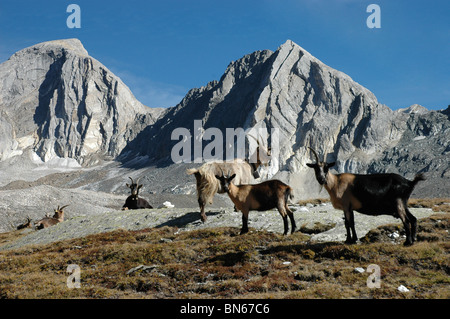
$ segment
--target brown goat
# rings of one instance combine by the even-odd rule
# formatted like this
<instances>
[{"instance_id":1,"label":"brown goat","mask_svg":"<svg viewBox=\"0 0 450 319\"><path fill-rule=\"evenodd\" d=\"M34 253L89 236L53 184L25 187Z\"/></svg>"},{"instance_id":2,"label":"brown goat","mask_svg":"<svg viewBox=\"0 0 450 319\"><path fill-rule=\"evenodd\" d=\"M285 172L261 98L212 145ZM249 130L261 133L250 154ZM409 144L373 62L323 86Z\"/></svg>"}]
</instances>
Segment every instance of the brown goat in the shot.
<instances>
[{"instance_id":1,"label":"brown goat","mask_svg":"<svg viewBox=\"0 0 450 319\"><path fill-rule=\"evenodd\" d=\"M216 179L220 181L221 186L229 196L236 208L242 212L242 225L241 234L248 233L248 215L250 210L264 211L277 208L283 219L284 227L284 235L288 234L288 223L287 216L290 219L292 228L291 233L295 232L296 226L293 213L287 205L288 199L292 197L291 192L292 191L291 187L278 180L271 180L253 185L236 185L231 181L235 178L236 174L234 174L229 177L223 174L221 175L215 175Z\"/></svg>"},{"instance_id":2,"label":"brown goat","mask_svg":"<svg viewBox=\"0 0 450 319\"><path fill-rule=\"evenodd\" d=\"M35 229L37 230L49 227L55 225L64 221L64 213L63 209L69 205L66 205L60 208L59 204L57 209L55 209L53 217L45 217L35 223Z\"/></svg>"}]
</instances>

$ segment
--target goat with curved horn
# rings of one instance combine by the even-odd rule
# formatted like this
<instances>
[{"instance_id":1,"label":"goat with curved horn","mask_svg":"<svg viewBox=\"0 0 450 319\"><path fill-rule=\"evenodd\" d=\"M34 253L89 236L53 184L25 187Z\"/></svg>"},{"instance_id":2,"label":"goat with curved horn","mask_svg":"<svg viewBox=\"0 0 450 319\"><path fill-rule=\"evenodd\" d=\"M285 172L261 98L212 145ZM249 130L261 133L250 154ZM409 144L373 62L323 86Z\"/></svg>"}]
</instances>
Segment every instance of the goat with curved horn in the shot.
<instances>
[{"instance_id":1,"label":"goat with curved horn","mask_svg":"<svg viewBox=\"0 0 450 319\"><path fill-rule=\"evenodd\" d=\"M140 177L135 181L130 177L129 177L132 183L130 184L126 183L126 185L131 191L131 195L127 198L125 203L122 208L122 210L133 209L137 209L154 208L144 199L139 197L139 189L144 185L140 184L139 183Z\"/></svg>"},{"instance_id":2,"label":"goat with curved horn","mask_svg":"<svg viewBox=\"0 0 450 319\"><path fill-rule=\"evenodd\" d=\"M231 175L227 174L228 175L221 174L214 177L220 182L221 186L235 205L235 209L242 211L242 223L241 234L247 233L249 231L248 226L248 219L249 211L253 210L264 211L277 208L283 220L284 228L284 236L288 233L289 228L288 223L288 216L291 222L291 233L295 232L296 226L293 213L288 206L288 199L292 197L292 188L288 185L278 180L271 180L256 184L246 184L236 185L231 181L235 178L236 174Z\"/></svg>"},{"instance_id":3,"label":"goat with curved horn","mask_svg":"<svg viewBox=\"0 0 450 319\"><path fill-rule=\"evenodd\" d=\"M320 162L319 157L316 151L310 147L308 147L312 152L314 155L316 159L316 163L319 163Z\"/></svg>"},{"instance_id":4,"label":"goat with curved horn","mask_svg":"<svg viewBox=\"0 0 450 319\"><path fill-rule=\"evenodd\" d=\"M28 219L24 223L17 226L16 229L18 230L26 228L31 228L32 226L31 219L27 214L26 219Z\"/></svg>"},{"instance_id":5,"label":"goat with curved horn","mask_svg":"<svg viewBox=\"0 0 450 319\"><path fill-rule=\"evenodd\" d=\"M53 217L45 217L35 223L35 228L39 230L40 229L46 228L55 225L64 221L64 211L63 209L70 205L65 205L61 207L58 205L57 209L54 210L54 214Z\"/></svg>"},{"instance_id":6,"label":"goat with curved horn","mask_svg":"<svg viewBox=\"0 0 450 319\"><path fill-rule=\"evenodd\" d=\"M246 160L242 159L236 159L232 162L210 162L204 164L198 168L191 168L186 171L188 175L194 175L196 180L197 198L200 209L200 215L202 222L206 222L207 218L205 211L205 207L207 203L212 204L213 200L213 196L217 193L223 193L225 192L219 181L215 176L218 175L224 176L224 171L228 171L228 175L235 174L236 176L234 180L236 184L248 184L254 182L258 178L257 169L262 164L258 159L257 163L250 163Z\"/></svg>"},{"instance_id":7,"label":"goat with curved horn","mask_svg":"<svg viewBox=\"0 0 450 319\"><path fill-rule=\"evenodd\" d=\"M346 243L355 243L357 239L354 223L354 215L353 211L368 215L390 215L401 219L405 228L406 238L404 245L412 245L415 240L417 225L417 219L412 215L407 206L408 200L416 184L420 181L424 180L425 176L421 173L416 175L413 180L409 180L397 174L390 173L382 174L353 174L349 173L333 174L329 170L336 162L328 163L324 161L320 161L316 151L310 148L316 158L316 163L308 163L307 166L314 169L316 178L320 185L323 185L329 194L334 208L343 210L347 235Z\"/></svg>"}]
</instances>

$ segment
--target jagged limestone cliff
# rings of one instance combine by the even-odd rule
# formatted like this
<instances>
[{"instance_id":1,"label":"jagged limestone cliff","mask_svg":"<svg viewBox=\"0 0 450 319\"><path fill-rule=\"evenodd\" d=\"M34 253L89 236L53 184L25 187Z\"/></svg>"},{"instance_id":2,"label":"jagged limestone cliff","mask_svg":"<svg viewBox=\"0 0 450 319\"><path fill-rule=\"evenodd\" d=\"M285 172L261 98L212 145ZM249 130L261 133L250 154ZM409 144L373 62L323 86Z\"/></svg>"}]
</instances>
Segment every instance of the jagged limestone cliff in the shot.
<instances>
[{"instance_id":1,"label":"jagged limestone cliff","mask_svg":"<svg viewBox=\"0 0 450 319\"><path fill-rule=\"evenodd\" d=\"M164 110L148 108L137 101L126 85L103 65L89 55L78 39L68 39L41 43L17 52L8 60L0 65L0 137L1 141L0 160L31 151L34 156L45 162L58 158L74 159L81 164L88 164L104 157L115 158L126 145L145 126L153 123Z\"/></svg>"}]
</instances>

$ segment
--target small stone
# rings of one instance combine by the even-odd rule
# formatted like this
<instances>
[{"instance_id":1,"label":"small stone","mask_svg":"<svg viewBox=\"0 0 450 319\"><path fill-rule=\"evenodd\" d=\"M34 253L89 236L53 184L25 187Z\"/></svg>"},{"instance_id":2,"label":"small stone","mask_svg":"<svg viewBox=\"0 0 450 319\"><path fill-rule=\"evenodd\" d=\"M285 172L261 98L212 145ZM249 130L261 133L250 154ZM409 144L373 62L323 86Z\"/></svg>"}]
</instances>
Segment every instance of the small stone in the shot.
<instances>
[{"instance_id":1,"label":"small stone","mask_svg":"<svg viewBox=\"0 0 450 319\"><path fill-rule=\"evenodd\" d=\"M399 290L397 291L404 292L409 292L410 290L404 286L402 285L400 285L397 289Z\"/></svg>"},{"instance_id":2,"label":"small stone","mask_svg":"<svg viewBox=\"0 0 450 319\"><path fill-rule=\"evenodd\" d=\"M400 237L400 234L396 231L392 233L387 236L392 239L396 239Z\"/></svg>"},{"instance_id":3,"label":"small stone","mask_svg":"<svg viewBox=\"0 0 450 319\"><path fill-rule=\"evenodd\" d=\"M364 273L365 271L365 269L361 267L357 267L353 270L357 273Z\"/></svg>"},{"instance_id":4,"label":"small stone","mask_svg":"<svg viewBox=\"0 0 450 319\"><path fill-rule=\"evenodd\" d=\"M171 203L169 201L165 201L163 204L158 207L159 208L174 208L175 206Z\"/></svg>"}]
</instances>

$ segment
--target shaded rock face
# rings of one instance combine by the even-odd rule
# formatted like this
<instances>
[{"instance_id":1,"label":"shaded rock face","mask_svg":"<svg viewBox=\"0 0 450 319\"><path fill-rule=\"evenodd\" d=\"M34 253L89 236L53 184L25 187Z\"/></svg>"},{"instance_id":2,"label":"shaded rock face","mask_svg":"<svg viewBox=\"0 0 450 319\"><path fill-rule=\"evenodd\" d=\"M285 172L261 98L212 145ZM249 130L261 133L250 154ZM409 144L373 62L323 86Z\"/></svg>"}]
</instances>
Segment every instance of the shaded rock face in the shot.
<instances>
[{"instance_id":1,"label":"shaded rock face","mask_svg":"<svg viewBox=\"0 0 450 319\"><path fill-rule=\"evenodd\" d=\"M0 115L2 147L0 149L0 160L22 154L26 149L31 149L39 159L45 162L55 158L70 158L84 164L96 159L107 157L114 158L143 127L154 122L162 111L149 109L135 99L130 90L123 84L121 80L95 59L89 56L79 40L74 39L45 42L25 49L16 53L7 61L0 65L0 101L1 111Z\"/></svg>"},{"instance_id":2,"label":"shaded rock face","mask_svg":"<svg viewBox=\"0 0 450 319\"><path fill-rule=\"evenodd\" d=\"M252 126L251 118L254 111L254 106L257 100L259 92L263 89L265 71L272 55L272 51L258 51L230 64L220 81L212 81L203 87L190 90L180 103L168 111L159 121L143 130L133 142L128 145L124 152L138 153L142 155L146 155L154 161L164 162L166 166L174 163L171 159L171 151L174 146L180 139L172 140L171 136L174 129L179 128L187 128L194 137L194 120L201 120L204 129L215 127L221 130L225 134L226 128L247 128Z\"/></svg>"}]
</instances>

